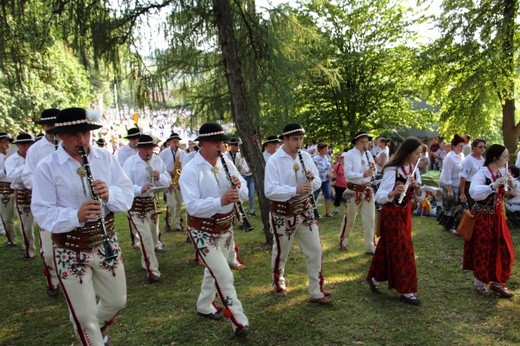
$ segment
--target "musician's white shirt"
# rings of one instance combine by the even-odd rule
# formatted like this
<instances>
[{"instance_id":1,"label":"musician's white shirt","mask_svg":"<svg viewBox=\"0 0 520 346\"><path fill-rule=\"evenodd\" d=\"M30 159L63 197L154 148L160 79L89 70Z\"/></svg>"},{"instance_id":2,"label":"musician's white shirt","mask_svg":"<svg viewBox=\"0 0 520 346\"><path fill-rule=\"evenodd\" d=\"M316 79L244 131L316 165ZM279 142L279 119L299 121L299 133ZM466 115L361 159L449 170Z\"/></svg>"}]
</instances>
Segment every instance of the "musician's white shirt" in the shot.
<instances>
[{"instance_id":1,"label":"musician's white shirt","mask_svg":"<svg viewBox=\"0 0 520 346\"><path fill-rule=\"evenodd\" d=\"M405 165L406 172L400 167L389 167L385 169L381 183L378 188L375 197L376 202L383 204L394 201L394 197L387 197L394 189L396 185L396 170L403 179L407 179L407 175L413 170L413 165ZM421 177L417 169L414 175L417 184L422 185ZM416 195L416 197L422 197L426 196L424 190L421 195Z\"/></svg>"},{"instance_id":2,"label":"musician's white shirt","mask_svg":"<svg viewBox=\"0 0 520 346\"><path fill-rule=\"evenodd\" d=\"M179 180L179 184L181 192L187 211L189 215L201 218L211 218L215 213L225 214L231 212L233 208L233 204L228 204L221 207L221 196L232 187L219 157L215 169L198 151L194 157L182 170ZM229 160L225 159L231 175L239 178L241 185L239 192L240 198L242 201L248 198L248 190L246 182L239 173L233 163Z\"/></svg>"},{"instance_id":3,"label":"musician's white shirt","mask_svg":"<svg viewBox=\"0 0 520 346\"><path fill-rule=\"evenodd\" d=\"M186 152L181 149L177 149L175 153L170 147L163 149L159 154L160 159L161 158L164 163L167 172L173 172L175 161L180 155L180 160L181 168L184 166L186 158ZM174 158L175 155L175 160Z\"/></svg>"},{"instance_id":4,"label":"musician's white shirt","mask_svg":"<svg viewBox=\"0 0 520 346\"><path fill-rule=\"evenodd\" d=\"M370 163L375 163L371 153L368 151L362 152L358 149L354 147L354 148L348 151L344 156L344 165L345 177L347 182L360 185L370 183L373 177L367 177L363 178L364 172L370 169ZM366 159L368 154L368 160Z\"/></svg>"},{"instance_id":5,"label":"musician's white shirt","mask_svg":"<svg viewBox=\"0 0 520 346\"><path fill-rule=\"evenodd\" d=\"M150 182L148 164L137 154L126 160L123 166L123 170L133 183L134 196L151 196L154 194L149 192L143 194L141 192L142 188L146 183ZM159 187L169 187L171 180L170 176L167 172L164 163L160 157L156 155L152 155L150 162L152 169L160 172L160 179L154 183L154 186Z\"/></svg>"},{"instance_id":6,"label":"musician's white shirt","mask_svg":"<svg viewBox=\"0 0 520 346\"><path fill-rule=\"evenodd\" d=\"M29 148L27 152L26 159L21 178L24 184L28 189L32 189L33 184L32 177L33 179L34 170L37 165L42 159L51 154L56 150L55 144L51 142L45 137L44 137L37 141Z\"/></svg>"},{"instance_id":7,"label":"musician's white shirt","mask_svg":"<svg viewBox=\"0 0 520 346\"><path fill-rule=\"evenodd\" d=\"M11 182L9 181L11 180L7 179L7 175L5 169L5 161L7 157L4 154L0 153L0 181L3 182Z\"/></svg>"},{"instance_id":8,"label":"musician's white shirt","mask_svg":"<svg viewBox=\"0 0 520 346\"><path fill-rule=\"evenodd\" d=\"M287 154L282 145L269 159L266 164L265 171L264 191L267 198L274 201L284 202L296 196L297 185L307 181L306 176L302 168L298 155L294 158ZM306 170L313 172L314 178L311 183L313 191L318 190L322 183L319 177L319 172L310 154L302 150L301 153Z\"/></svg>"},{"instance_id":9,"label":"musician's white shirt","mask_svg":"<svg viewBox=\"0 0 520 346\"><path fill-rule=\"evenodd\" d=\"M118 150L116 154L117 160L121 167L123 166L125 161L130 157L137 154L137 148L133 148L128 144Z\"/></svg>"},{"instance_id":10,"label":"musician's white shirt","mask_svg":"<svg viewBox=\"0 0 520 346\"><path fill-rule=\"evenodd\" d=\"M13 189L24 189L26 188L22 180L22 174L25 162L25 158L19 155L17 151L7 157L5 163L5 167L7 178L11 183L10 187Z\"/></svg>"},{"instance_id":11,"label":"musician's white shirt","mask_svg":"<svg viewBox=\"0 0 520 346\"><path fill-rule=\"evenodd\" d=\"M33 186L31 209L36 222L40 227L53 233L63 233L72 231L75 227L81 227L85 224L78 221L78 211L81 204L91 198L87 178L81 178L78 172L82 165L65 151L61 143L58 150L44 158L35 168L33 180L38 183ZM93 180L99 179L105 181L109 188L109 201L103 203L104 209L113 212L126 211L131 207L133 200L133 188L131 180L126 176L118 162L107 150L90 146L88 157Z\"/></svg>"}]
</instances>

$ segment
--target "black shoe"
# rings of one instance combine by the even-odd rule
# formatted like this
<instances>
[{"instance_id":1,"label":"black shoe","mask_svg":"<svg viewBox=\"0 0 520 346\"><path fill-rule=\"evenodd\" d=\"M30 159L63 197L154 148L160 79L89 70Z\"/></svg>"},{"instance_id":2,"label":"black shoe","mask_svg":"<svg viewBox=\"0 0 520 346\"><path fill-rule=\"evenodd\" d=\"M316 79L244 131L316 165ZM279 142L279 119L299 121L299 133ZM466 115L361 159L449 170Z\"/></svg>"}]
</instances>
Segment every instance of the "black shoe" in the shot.
<instances>
[{"instance_id":1,"label":"black shoe","mask_svg":"<svg viewBox=\"0 0 520 346\"><path fill-rule=\"evenodd\" d=\"M249 328L248 326L244 326L244 327L237 328L234 333L235 336L239 338L243 338L247 336L249 332Z\"/></svg>"},{"instance_id":2,"label":"black shoe","mask_svg":"<svg viewBox=\"0 0 520 346\"><path fill-rule=\"evenodd\" d=\"M14 247L18 246L14 243L8 240L8 241L5 242L5 246L8 247Z\"/></svg>"},{"instance_id":3,"label":"black shoe","mask_svg":"<svg viewBox=\"0 0 520 346\"><path fill-rule=\"evenodd\" d=\"M57 286L53 288L49 288L47 289L47 293L50 297L55 298L58 296L59 288L58 286Z\"/></svg>"},{"instance_id":4,"label":"black shoe","mask_svg":"<svg viewBox=\"0 0 520 346\"><path fill-rule=\"evenodd\" d=\"M403 295L401 295L400 298L400 300L407 304L414 305L414 306L418 306L421 304L420 300L416 297L415 296L411 297L406 297Z\"/></svg>"},{"instance_id":5,"label":"black shoe","mask_svg":"<svg viewBox=\"0 0 520 346\"><path fill-rule=\"evenodd\" d=\"M199 316L210 319L211 320L222 320L223 318L223 314L220 312L218 311L214 313L205 314L198 312L197 313Z\"/></svg>"},{"instance_id":6,"label":"black shoe","mask_svg":"<svg viewBox=\"0 0 520 346\"><path fill-rule=\"evenodd\" d=\"M368 279L366 280L369 285L371 292L375 294L379 294L380 292L378 286L374 283L372 279Z\"/></svg>"},{"instance_id":7,"label":"black shoe","mask_svg":"<svg viewBox=\"0 0 520 346\"><path fill-rule=\"evenodd\" d=\"M151 284L158 283L160 279L158 276L151 274L148 278L148 282Z\"/></svg>"}]
</instances>

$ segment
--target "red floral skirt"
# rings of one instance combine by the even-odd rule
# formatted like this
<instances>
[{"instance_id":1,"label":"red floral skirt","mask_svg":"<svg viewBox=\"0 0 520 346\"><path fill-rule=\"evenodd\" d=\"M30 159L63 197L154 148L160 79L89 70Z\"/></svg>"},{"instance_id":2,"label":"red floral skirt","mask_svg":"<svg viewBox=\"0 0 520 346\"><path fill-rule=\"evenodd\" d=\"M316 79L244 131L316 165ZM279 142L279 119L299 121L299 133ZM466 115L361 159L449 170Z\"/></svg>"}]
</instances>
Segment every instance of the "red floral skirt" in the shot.
<instances>
[{"instance_id":1,"label":"red floral skirt","mask_svg":"<svg viewBox=\"0 0 520 346\"><path fill-rule=\"evenodd\" d=\"M473 235L470 241L465 241L464 246L463 269L473 271L475 278L485 283L494 282L501 283L505 283L510 279L512 266L514 262L514 252L511 237L502 208L502 203L493 214L480 212L473 210L472 212L475 216L475 223Z\"/></svg>"},{"instance_id":2,"label":"red floral skirt","mask_svg":"<svg viewBox=\"0 0 520 346\"><path fill-rule=\"evenodd\" d=\"M411 235L411 204L408 202L405 207L396 206L391 204L384 204L379 212L381 213L380 238L373 256L369 271L367 277L367 281L373 277L378 281L388 281L388 289L394 289L401 294L417 292L417 276L413 245Z\"/></svg>"}]
</instances>

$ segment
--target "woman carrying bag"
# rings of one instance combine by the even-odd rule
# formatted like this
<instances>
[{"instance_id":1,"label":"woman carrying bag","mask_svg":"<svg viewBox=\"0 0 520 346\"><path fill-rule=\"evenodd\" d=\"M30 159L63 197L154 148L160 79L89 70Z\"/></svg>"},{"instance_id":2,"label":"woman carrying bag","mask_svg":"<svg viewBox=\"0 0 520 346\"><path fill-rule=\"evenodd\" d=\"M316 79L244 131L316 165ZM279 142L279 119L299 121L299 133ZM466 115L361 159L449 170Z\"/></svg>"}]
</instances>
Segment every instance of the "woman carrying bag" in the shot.
<instances>
[{"instance_id":1,"label":"woman carrying bag","mask_svg":"<svg viewBox=\"0 0 520 346\"><path fill-rule=\"evenodd\" d=\"M509 229L507 225L503 208L503 198L507 189L513 195L520 194L517 184L509 176L505 168L509 157L508 151L503 145L494 144L488 149L483 167L473 176L469 192L475 203L472 208L472 213L475 217L475 224L472 237L469 241L465 241L464 248L463 269L473 271L474 277L474 291L481 295L488 295L493 291L506 298L511 298L514 294L504 285L510 278L512 266L514 261L514 251Z\"/></svg>"}]
</instances>

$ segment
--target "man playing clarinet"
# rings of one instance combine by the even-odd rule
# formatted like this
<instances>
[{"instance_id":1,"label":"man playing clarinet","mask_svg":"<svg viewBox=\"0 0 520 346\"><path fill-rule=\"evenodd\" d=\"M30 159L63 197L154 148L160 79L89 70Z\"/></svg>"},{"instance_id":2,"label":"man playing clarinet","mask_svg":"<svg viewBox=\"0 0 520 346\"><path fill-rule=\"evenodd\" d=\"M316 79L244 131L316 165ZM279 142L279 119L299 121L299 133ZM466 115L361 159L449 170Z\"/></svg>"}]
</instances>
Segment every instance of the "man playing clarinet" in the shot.
<instances>
[{"instance_id":1,"label":"man playing clarinet","mask_svg":"<svg viewBox=\"0 0 520 346\"><path fill-rule=\"evenodd\" d=\"M33 185L32 208L35 219L40 226L51 233L54 246L54 258L59 280L70 311L70 318L78 338L83 345L101 345L109 343L105 328L114 322L114 316L126 305L126 281L120 246L114 228L114 212L126 211L131 207L133 198L133 186L114 157L106 150L89 146L91 139L90 131L102 127L95 123L94 113L81 108L68 108L58 112L55 127L47 132L59 135L62 141L57 150L43 159L36 167L33 180L38 183Z\"/></svg>"},{"instance_id":2,"label":"man playing clarinet","mask_svg":"<svg viewBox=\"0 0 520 346\"><path fill-rule=\"evenodd\" d=\"M287 258L294 238L307 260L307 270L309 278L309 293L311 302L323 304L332 304L332 298L330 294L323 290L322 259L322 249L320 241L319 230L313 212L313 207L314 200L310 200L311 193L322 185L318 170L309 153L300 150L303 145L303 140L305 132L302 126L298 124L288 124L283 128L283 144L269 159L266 164L264 189L266 197L270 200L270 221L274 239L272 251L272 270L274 291L277 296L285 296L287 292L284 274Z\"/></svg>"}]
</instances>

